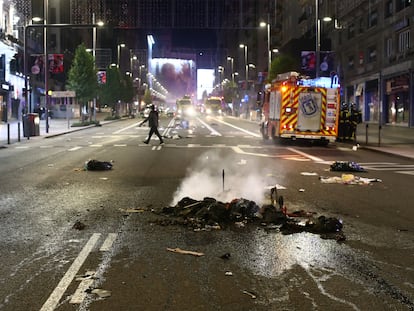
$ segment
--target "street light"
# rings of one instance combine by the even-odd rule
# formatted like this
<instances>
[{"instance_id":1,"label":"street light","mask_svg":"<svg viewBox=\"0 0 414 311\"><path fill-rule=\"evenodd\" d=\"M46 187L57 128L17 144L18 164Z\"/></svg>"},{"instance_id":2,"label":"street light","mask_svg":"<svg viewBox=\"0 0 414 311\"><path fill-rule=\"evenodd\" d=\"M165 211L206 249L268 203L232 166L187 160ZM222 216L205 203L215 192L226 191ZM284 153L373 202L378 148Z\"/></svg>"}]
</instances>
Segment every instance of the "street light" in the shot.
<instances>
[{"instance_id":1,"label":"street light","mask_svg":"<svg viewBox=\"0 0 414 311\"><path fill-rule=\"evenodd\" d=\"M248 76L248 46L244 44L240 44L239 47L244 49L245 68L245 74L246 86L246 90L247 92Z\"/></svg>"},{"instance_id":2,"label":"street light","mask_svg":"<svg viewBox=\"0 0 414 311\"><path fill-rule=\"evenodd\" d=\"M119 44L117 46L117 68L120 68L120 53L121 48L125 47L125 44L123 43Z\"/></svg>"},{"instance_id":3,"label":"street light","mask_svg":"<svg viewBox=\"0 0 414 311\"><path fill-rule=\"evenodd\" d=\"M272 54L271 47L271 36L270 27L270 23L261 22L260 25L260 27L266 27L267 29L267 42L268 60L268 73L270 72L271 62L271 52Z\"/></svg>"},{"instance_id":4,"label":"street light","mask_svg":"<svg viewBox=\"0 0 414 311\"><path fill-rule=\"evenodd\" d=\"M319 77L320 63L320 55L321 41L320 37L321 33L321 21L319 17L319 0L315 0L315 13L316 33L316 49L315 54L316 60L315 77L317 78ZM333 19L330 17L325 17L324 16L323 21L328 22L329 22Z\"/></svg>"},{"instance_id":5,"label":"street light","mask_svg":"<svg viewBox=\"0 0 414 311\"><path fill-rule=\"evenodd\" d=\"M234 83L233 73L234 71L234 58L229 56L228 55L227 60L231 62L231 70L232 82Z\"/></svg>"}]
</instances>

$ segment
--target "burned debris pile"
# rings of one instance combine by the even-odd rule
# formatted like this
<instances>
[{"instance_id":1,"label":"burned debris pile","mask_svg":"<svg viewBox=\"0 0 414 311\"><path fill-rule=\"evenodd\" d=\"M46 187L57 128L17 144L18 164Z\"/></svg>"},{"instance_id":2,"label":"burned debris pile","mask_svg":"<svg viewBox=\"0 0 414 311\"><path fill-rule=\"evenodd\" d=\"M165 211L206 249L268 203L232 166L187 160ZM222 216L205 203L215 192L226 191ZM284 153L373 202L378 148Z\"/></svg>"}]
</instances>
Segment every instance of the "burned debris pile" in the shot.
<instances>
[{"instance_id":1,"label":"burned debris pile","mask_svg":"<svg viewBox=\"0 0 414 311\"><path fill-rule=\"evenodd\" d=\"M184 197L174 206L163 207L160 214L167 216L154 222L160 225L183 225L195 231L210 230L235 227L240 228L244 227L250 224L255 224L260 226L269 231L275 230L284 234L290 234L302 232L307 232L319 234L324 238L333 239L340 241L344 240L345 238L342 232L342 222L335 218L322 216L316 217L315 213L303 211L296 211L289 214L283 204L283 198L279 197L276 203L259 206L253 201L241 198L235 199L230 202L224 203L208 196L202 200L196 200L189 197Z\"/></svg>"}]
</instances>

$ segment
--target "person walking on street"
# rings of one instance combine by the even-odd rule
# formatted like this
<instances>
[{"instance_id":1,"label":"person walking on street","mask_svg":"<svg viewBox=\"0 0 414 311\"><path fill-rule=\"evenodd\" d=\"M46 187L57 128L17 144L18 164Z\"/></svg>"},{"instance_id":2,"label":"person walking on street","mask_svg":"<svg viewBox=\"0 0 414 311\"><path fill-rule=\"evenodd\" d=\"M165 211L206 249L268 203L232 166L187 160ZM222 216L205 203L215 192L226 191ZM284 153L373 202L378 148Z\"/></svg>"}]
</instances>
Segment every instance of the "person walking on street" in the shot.
<instances>
[{"instance_id":1,"label":"person walking on street","mask_svg":"<svg viewBox=\"0 0 414 311\"><path fill-rule=\"evenodd\" d=\"M155 133L158 137L160 141L160 145L163 145L164 143L163 139L158 130L159 118L158 113L159 112L155 110L155 106L151 104L150 109L150 111L148 117L143 120L140 124L140 128L144 123L148 122L150 129L147 139L143 141L146 144L148 144L153 134Z\"/></svg>"}]
</instances>

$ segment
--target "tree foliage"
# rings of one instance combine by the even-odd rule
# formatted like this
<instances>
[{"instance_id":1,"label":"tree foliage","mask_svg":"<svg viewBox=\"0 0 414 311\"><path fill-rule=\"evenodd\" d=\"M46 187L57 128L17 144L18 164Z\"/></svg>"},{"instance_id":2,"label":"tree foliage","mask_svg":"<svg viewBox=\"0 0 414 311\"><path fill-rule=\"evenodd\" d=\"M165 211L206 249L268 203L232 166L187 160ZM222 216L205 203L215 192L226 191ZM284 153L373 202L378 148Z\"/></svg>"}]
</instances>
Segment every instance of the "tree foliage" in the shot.
<instances>
[{"instance_id":1,"label":"tree foliage","mask_svg":"<svg viewBox=\"0 0 414 311\"><path fill-rule=\"evenodd\" d=\"M289 55L284 54L280 54L280 55L273 59L271 65L271 67L269 75L268 80L271 81L276 78L277 75L281 73L292 71L300 71L300 64L298 60L297 60L293 57Z\"/></svg>"},{"instance_id":2,"label":"tree foliage","mask_svg":"<svg viewBox=\"0 0 414 311\"><path fill-rule=\"evenodd\" d=\"M151 91L147 88L145 91L144 95L143 100L145 103L147 105L152 103L152 98Z\"/></svg>"},{"instance_id":3,"label":"tree foliage","mask_svg":"<svg viewBox=\"0 0 414 311\"><path fill-rule=\"evenodd\" d=\"M122 95L121 100L126 103L130 103L133 101L134 95L135 91L134 93L133 81L130 75L125 75L122 80L121 82L122 84Z\"/></svg>"},{"instance_id":4,"label":"tree foliage","mask_svg":"<svg viewBox=\"0 0 414 311\"><path fill-rule=\"evenodd\" d=\"M119 69L111 66L106 71L106 83L101 85L99 95L100 93L100 98L101 104L106 105L112 108L115 108L118 101L122 100L122 89Z\"/></svg>"},{"instance_id":5,"label":"tree foliage","mask_svg":"<svg viewBox=\"0 0 414 311\"><path fill-rule=\"evenodd\" d=\"M95 65L93 56L87 52L84 44L83 43L77 47L73 61L70 69L68 74L67 87L68 90L76 91L76 97L81 104L84 105L97 96L98 85Z\"/></svg>"}]
</instances>

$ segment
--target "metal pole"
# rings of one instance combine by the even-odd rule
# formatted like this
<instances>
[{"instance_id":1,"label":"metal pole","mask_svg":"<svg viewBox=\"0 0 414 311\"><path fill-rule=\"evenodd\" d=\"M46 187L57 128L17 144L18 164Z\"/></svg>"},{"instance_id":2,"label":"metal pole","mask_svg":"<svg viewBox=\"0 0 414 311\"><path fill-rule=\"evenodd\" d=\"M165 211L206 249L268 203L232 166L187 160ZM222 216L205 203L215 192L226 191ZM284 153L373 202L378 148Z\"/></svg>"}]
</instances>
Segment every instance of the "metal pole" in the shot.
<instances>
[{"instance_id":1,"label":"metal pole","mask_svg":"<svg viewBox=\"0 0 414 311\"><path fill-rule=\"evenodd\" d=\"M246 87L246 93L248 89L248 49L247 45L244 46L245 56L245 71Z\"/></svg>"},{"instance_id":2,"label":"metal pole","mask_svg":"<svg viewBox=\"0 0 414 311\"><path fill-rule=\"evenodd\" d=\"M10 143L10 123L7 123L7 139L9 145Z\"/></svg>"},{"instance_id":3,"label":"metal pole","mask_svg":"<svg viewBox=\"0 0 414 311\"><path fill-rule=\"evenodd\" d=\"M27 24L24 29L24 65L24 84L25 92L24 96L26 104L26 105L28 108L27 112L29 113L33 112L32 111L31 103L29 103L28 98L28 83L27 78L28 80L27 73L27 56L28 52L27 45L27 31L28 29Z\"/></svg>"},{"instance_id":4,"label":"metal pole","mask_svg":"<svg viewBox=\"0 0 414 311\"><path fill-rule=\"evenodd\" d=\"M315 66L315 77L318 78L319 76L319 68L320 58L319 60L320 54L320 29L319 10L319 5L318 1L320 0L315 0L315 12L316 32L316 48L315 55L316 59Z\"/></svg>"},{"instance_id":5,"label":"metal pole","mask_svg":"<svg viewBox=\"0 0 414 311\"><path fill-rule=\"evenodd\" d=\"M268 49L268 74L270 73L271 63L271 57L272 59L271 52L271 38L269 18L269 13L268 15L267 31Z\"/></svg>"},{"instance_id":6,"label":"metal pole","mask_svg":"<svg viewBox=\"0 0 414 311\"><path fill-rule=\"evenodd\" d=\"M97 37L96 30L96 26L94 26L93 29L93 54L94 64L96 68L96 35ZM93 117L95 124L96 122L96 96L94 96L93 101ZM92 24L96 25L95 24L95 13L92 13Z\"/></svg>"},{"instance_id":7,"label":"metal pole","mask_svg":"<svg viewBox=\"0 0 414 311\"><path fill-rule=\"evenodd\" d=\"M46 133L49 133L49 115L48 94L48 72L49 68L48 64L49 60L48 61L47 40L47 26L46 28L48 17L48 0L44 0L44 26L45 24L44 31L44 72L45 78L44 76L45 82L44 80L45 96L45 105L46 127Z\"/></svg>"}]
</instances>

